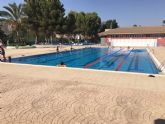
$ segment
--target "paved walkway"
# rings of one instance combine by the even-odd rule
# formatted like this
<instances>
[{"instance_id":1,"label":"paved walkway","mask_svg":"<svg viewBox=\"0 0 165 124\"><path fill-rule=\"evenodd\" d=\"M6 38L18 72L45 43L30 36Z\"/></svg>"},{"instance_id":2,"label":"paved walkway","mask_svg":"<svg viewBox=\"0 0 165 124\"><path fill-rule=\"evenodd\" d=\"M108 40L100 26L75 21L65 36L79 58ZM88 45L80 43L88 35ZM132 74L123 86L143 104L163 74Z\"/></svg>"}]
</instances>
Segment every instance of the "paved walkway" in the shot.
<instances>
[{"instance_id":1,"label":"paved walkway","mask_svg":"<svg viewBox=\"0 0 165 124\"><path fill-rule=\"evenodd\" d=\"M5 49L7 58L9 56L11 56L13 59L13 57L17 57L31 55L41 54L48 53L56 52L56 46L37 46L37 48L20 49ZM64 45L59 47L59 51L63 51L70 50L71 48L71 46L66 46ZM78 49L88 47L90 46L73 46L74 49Z\"/></svg>"},{"instance_id":2,"label":"paved walkway","mask_svg":"<svg viewBox=\"0 0 165 124\"><path fill-rule=\"evenodd\" d=\"M165 47L158 47L153 49L153 53L162 64L164 63L165 65Z\"/></svg>"},{"instance_id":3,"label":"paved walkway","mask_svg":"<svg viewBox=\"0 0 165 124\"><path fill-rule=\"evenodd\" d=\"M165 76L157 76L154 78L148 77L148 75L137 74L115 73L111 72L87 70L72 69L51 67L31 66L7 64L1 64L0 65L0 113L0 124L154 124L155 119L165 119Z\"/></svg>"},{"instance_id":4,"label":"paved walkway","mask_svg":"<svg viewBox=\"0 0 165 124\"><path fill-rule=\"evenodd\" d=\"M0 124L157 124L153 122L158 119L165 119L165 76L161 75L154 75L157 77L150 77L146 74L135 74L119 73L104 71L99 71L63 68L34 66L26 65L20 65L4 63L0 63ZM7 55L17 56L38 54L48 52L54 52L56 48L36 48L38 49L16 50L7 50ZM154 53L160 62L161 61L165 60L165 47L155 48Z\"/></svg>"}]
</instances>

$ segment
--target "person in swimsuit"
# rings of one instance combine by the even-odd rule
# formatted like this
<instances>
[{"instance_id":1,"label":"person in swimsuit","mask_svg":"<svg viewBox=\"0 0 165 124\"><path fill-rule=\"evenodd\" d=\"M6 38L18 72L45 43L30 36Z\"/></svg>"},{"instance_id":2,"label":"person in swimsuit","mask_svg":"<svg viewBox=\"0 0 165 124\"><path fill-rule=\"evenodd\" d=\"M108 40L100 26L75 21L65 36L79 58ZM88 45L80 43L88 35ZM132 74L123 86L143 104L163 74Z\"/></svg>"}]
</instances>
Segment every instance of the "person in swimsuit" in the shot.
<instances>
[{"instance_id":1,"label":"person in swimsuit","mask_svg":"<svg viewBox=\"0 0 165 124\"><path fill-rule=\"evenodd\" d=\"M60 67L66 67L66 66L63 61L57 66Z\"/></svg>"}]
</instances>

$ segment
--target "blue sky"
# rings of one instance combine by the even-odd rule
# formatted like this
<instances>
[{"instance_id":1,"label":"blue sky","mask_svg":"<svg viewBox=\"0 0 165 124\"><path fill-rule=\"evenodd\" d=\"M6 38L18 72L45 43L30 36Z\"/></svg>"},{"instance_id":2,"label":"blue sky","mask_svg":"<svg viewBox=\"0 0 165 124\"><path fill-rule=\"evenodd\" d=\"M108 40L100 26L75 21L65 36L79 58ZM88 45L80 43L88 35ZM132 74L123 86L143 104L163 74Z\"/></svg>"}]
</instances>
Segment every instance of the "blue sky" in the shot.
<instances>
[{"instance_id":1,"label":"blue sky","mask_svg":"<svg viewBox=\"0 0 165 124\"><path fill-rule=\"evenodd\" d=\"M89 12L93 12L93 11L97 12L100 17L101 17L103 21L110 19L116 19L120 26L122 27L131 26L134 24L140 25L151 26L162 25L162 20L165 19L165 0L61 0L61 1L64 5L65 10L66 8L66 13L67 13L72 10ZM7 5L7 3L11 3L14 2L19 3L24 1L22 0L0 0L0 9L2 9L2 6Z\"/></svg>"}]
</instances>

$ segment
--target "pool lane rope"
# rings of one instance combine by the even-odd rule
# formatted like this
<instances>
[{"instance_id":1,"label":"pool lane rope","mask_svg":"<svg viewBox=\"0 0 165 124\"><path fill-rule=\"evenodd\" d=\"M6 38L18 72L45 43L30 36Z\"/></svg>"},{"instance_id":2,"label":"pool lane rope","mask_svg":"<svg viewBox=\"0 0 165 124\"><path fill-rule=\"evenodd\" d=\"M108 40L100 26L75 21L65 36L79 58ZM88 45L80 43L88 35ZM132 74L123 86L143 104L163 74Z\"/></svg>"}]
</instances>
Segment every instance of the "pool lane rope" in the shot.
<instances>
[{"instance_id":1,"label":"pool lane rope","mask_svg":"<svg viewBox=\"0 0 165 124\"><path fill-rule=\"evenodd\" d=\"M134 47L124 58L119 64L116 68L115 71L118 71L125 62L128 57L134 49Z\"/></svg>"},{"instance_id":2,"label":"pool lane rope","mask_svg":"<svg viewBox=\"0 0 165 124\"><path fill-rule=\"evenodd\" d=\"M112 63L114 63L122 57L120 56L118 56L118 57L111 60L110 59L110 64L108 64L108 67L111 67L112 65ZM122 51L122 53L120 55L124 54L126 51ZM99 68L100 69L105 66L105 64Z\"/></svg>"},{"instance_id":3,"label":"pool lane rope","mask_svg":"<svg viewBox=\"0 0 165 124\"><path fill-rule=\"evenodd\" d=\"M138 68L139 64L139 57L138 53L135 52L133 57L131 61L127 70L128 71L134 71L139 72L139 66Z\"/></svg>"},{"instance_id":4,"label":"pool lane rope","mask_svg":"<svg viewBox=\"0 0 165 124\"><path fill-rule=\"evenodd\" d=\"M110 56L111 56L117 53L123 49L121 49L117 51L111 54L110 55L108 51L105 55L104 55L100 57L96 60L84 66L84 68L88 68L92 66L93 65L94 65L99 62Z\"/></svg>"}]
</instances>

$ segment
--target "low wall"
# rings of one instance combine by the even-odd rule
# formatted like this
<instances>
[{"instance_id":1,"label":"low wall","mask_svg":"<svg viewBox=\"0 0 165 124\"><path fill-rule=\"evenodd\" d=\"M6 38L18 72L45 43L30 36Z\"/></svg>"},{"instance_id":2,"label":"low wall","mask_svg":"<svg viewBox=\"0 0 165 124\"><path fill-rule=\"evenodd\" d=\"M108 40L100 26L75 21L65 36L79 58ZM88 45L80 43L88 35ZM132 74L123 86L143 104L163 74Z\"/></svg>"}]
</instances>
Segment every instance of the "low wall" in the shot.
<instances>
[{"instance_id":1,"label":"low wall","mask_svg":"<svg viewBox=\"0 0 165 124\"><path fill-rule=\"evenodd\" d=\"M158 46L165 46L165 38L158 38L157 41Z\"/></svg>"},{"instance_id":2,"label":"low wall","mask_svg":"<svg viewBox=\"0 0 165 124\"><path fill-rule=\"evenodd\" d=\"M108 46L108 44L115 47L122 47L120 46L125 47L129 46L132 47L149 47L147 46L153 47L157 47L157 41L159 41L155 38L156 39L152 38L140 38L142 39L136 38L102 38L101 40L103 44L107 44Z\"/></svg>"},{"instance_id":3,"label":"low wall","mask_svg":"<svg viewBox=\"0 0 165 124\"><path fill-rule=\"evenodd\" d=\"M111 44L112 42L112 46L127 46L136 47L134 46L139 47L143 47L141 46L145 47L149 46L152 47L156 47L157 45L157 40L155 39L112 39Z\"/></svg>"}]
</instances>

